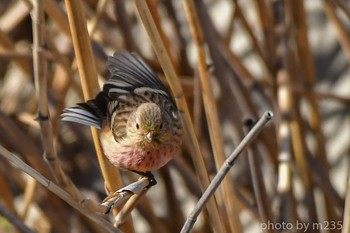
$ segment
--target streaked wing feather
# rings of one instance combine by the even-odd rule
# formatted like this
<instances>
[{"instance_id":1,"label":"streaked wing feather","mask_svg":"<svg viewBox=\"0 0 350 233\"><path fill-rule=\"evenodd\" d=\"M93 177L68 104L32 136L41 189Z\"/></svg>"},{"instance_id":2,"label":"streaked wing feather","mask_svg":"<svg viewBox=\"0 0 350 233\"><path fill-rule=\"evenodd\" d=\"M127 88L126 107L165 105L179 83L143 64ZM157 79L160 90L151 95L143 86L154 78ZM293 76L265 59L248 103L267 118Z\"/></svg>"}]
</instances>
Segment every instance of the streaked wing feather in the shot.
<instances>
[{"instance_id":1,"label":"streaked wing feather","mask_svg":"<svg viewBox=\"0 0 350 233\"><path fill-rule=\"evenodd\" d=\"M66 108L61 116L63 121L70 121L90 126L95 127L101 129L103 120L105 120L107 116L107 109L108 95L104 92L100 92L95 99L87 101L86 103L79 103L74 107Z\"/></svg>"},{"instance_id":2,"label":"streaked wing feather","mask_svg":"<svg viewBox=\"0 0 350 233\"><path fill-rule=\"evenodd\" d=\"M167 94L167 90L164 85L159 79L153 71L144 63L142 59L135 54L133 54L126 52L120 52L118 53L114 53L112 57L109 57L108 62L108 69L111 75L110 80L105 84L104 89L105 90L114 97L118 97L118 92L114 90L112 91L110 90L116 86L125 90L132 92L135 88L146 87L162 90Z\"/></svg>"},{"instance_id":3,"label":"streaked wing feather","mask_svg":"<svg viewBox=\"0 0 350 233\"><path fill-rule=\"evenodd\" d=\"M90 126L95 127L99 129L101 129L101 125L102 123L100 119L87 110L82 108L79 106L76 107L68 108L65 109L63 114L61 116L61 120L64 121L69 121L79 123L81 124Z\"/></svg>"},{"instance_id":4,"label":"streaked wing feather","mask_svg":"<svg viewBox=\"0 0 350 233\"><path fill-rule=\"evenodd\" d=\"M89 126L94 127L100 129L101 129L100 125L96 123L96 122L92 120L88 120L87 118L83 118L79 116L78 116L64 115L66 116L62 116L62 121L66 121L73 122Z\"/></svg>"}]
</instances>

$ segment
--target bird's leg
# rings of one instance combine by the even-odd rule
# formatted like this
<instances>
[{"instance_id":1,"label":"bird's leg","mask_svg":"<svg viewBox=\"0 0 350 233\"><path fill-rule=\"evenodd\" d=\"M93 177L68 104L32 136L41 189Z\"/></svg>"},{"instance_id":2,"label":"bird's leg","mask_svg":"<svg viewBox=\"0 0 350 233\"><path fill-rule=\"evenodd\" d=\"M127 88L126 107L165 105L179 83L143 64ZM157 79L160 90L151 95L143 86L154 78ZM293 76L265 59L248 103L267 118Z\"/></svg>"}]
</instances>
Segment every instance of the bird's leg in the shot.
<instances>
[{"instance_id":1,"label":"bird's leg","mask_svg":"<svg viewBox=\"0 0 350 233\"><path fill-rule=\"evenodd\" d=\"M132 170L131 171L136 173L144 177L147 177L149 181L149 186L148 184L145 188L146 190L153 186L157 184L157 182L152 173L148 171L147 172L143 172Z\"/></svg>"}]
</instances>

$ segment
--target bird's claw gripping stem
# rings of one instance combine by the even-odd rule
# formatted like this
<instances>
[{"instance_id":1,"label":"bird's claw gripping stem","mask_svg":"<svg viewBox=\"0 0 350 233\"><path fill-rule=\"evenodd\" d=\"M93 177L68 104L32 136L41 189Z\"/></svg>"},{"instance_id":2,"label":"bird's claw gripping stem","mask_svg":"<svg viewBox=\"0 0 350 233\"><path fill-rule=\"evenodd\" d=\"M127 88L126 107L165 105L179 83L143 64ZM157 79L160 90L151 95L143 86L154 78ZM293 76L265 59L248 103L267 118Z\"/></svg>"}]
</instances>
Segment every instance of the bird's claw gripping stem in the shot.
<instances>
[{"instance_id":1,"label":"bird's claw gripping stem","mask_svg":"<svg viewBox=\"0 0 350 233\"><path fill-rule=\"evenodd\" d=\"M154 176L151 172L147 171L148 172L142 172L131 170L134 172L142 176L143 177L147 177L149 181L149 183L145 188L145 190L147 190L153 186L157 184L157 182Z\"/></svg>"}]
</instances>

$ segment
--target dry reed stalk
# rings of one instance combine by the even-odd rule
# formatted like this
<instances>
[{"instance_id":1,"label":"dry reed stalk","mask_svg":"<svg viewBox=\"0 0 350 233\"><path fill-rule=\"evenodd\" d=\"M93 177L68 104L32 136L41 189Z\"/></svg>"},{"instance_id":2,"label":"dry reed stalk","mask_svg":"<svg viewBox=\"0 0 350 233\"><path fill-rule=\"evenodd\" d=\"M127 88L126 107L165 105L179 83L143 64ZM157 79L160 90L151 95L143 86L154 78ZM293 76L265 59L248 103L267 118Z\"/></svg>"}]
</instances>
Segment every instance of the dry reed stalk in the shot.
<instances>
[{"instance_id":1,"label":"dry reed stalk","mask_svg":"<svg viewBox=\"0 0 350 233\"><path fill-rule=\"evenodd\" d=\"M84 199L83 195L79 191L65 173L58 158L54 145L54 139L53 132L48 105L47 90L47 70L46 61L44 55L44 44L45 22L44 17L43 4L41 0L35 0L33 6L33 57L33 61L36 95L38 100L37 119L40 124L41 134L41 138L44 149L44 158L48 164L58 184L63 186L72 196L74 200L80 201Z\"/></svg>"},{"instance_id":2,"label":"dry reed stalk","mask_svg":"<svg viewBox=\"0 0 350 233\"><path fill-rule=\"evenodd\" d=\"M81 83L85 100L93 99L100 90L97 80L97 74L89 37L86 26L86 22L83 10L83 5L81 1L72 1L66 0L66 5L73 43L77 60L77 63L80 75ZM109 167L107 161L103 154L99 140L97 129L91 128L93 139L102 173L105 180L107 189L110 190L115 190L118 186L116 183L122 184L119 174L110 166Z\"/></svg>"},{"instance_id":3,"label":"dry reed stalk","mask_svg":"<svg viewBox=\"0 0 350 233\"><path fill-rule=\"evenodd\" d=\"M44 43L45 22L44 19L43 3L39 0L33 2L34 13L33 14L33 45L33 55L34 73L36 92L38 103L38 115L37 120L39 121L42 135L42 141L44 149L44 157L47 162L59 185L63 186L77 203L86 202L86 206L90 208L98 208L96 207L91 207L96 204L91 202L84 197L65 173L58 158L53 142L53 133L52 124L50 120L50 115L48 107L47 88L47 70L43 47ZM26 200L30 201L31 200L30 196Z\"/></svg>"},{"instance_id":4,"label":"dry reed stalk","mask_svg":"<svg viewBox=\"0 0 350 233\"><path fill-rule=\"evenodd\" d=\"M76 56L84 97L85 100L93 99L100 90L97 79L97 74L94 60L92 52L91 44L87 30L83 4L81 0L73 0L75 1L66 0L65 2L66 6L74 49ZM99 131L95 128L91 128L92 136L94 143L98 160L105 183L105 188L109 191L117 190L117 188L122 186L122 182L119 171L111 164L109 162L103 153L99 139ZM123 227L123 230L130 232L134 232L133 226L130 217ZM115 210L113 213L117 214Z\"/></svg>"},{"instance_id":5,"label":"dry reed stalk","mask_svg":"<svg viewBox=\"0 0 350 233\"><path fill-rule=\"evenodd\" d=\"M97 75L94 58L93 57L91 44L88 32L87 33L86 21L84 13L84 9L83 5L81 1L72 1L66 0L66 5L69 23L73 44L74 46L77 64L79 70L84 97L85 100L93 99L100 90L97 80Z\"/></svg>"},{"instance_id":6,"label":"dry reed stalk","mask_svg":"<svg viewBox=\"0 0 350 233\"><path fill-rule=\"evenodd\" d=\"M200 26L193 1L185 0L183 3L188 22L190 27L196 50L197 59L198 65L197 66L201 86L201 90L207 121L211 144L213 149L213 153L217 170L222 166L225 160L224 146L221 131L221 126L219 122L218 112L213 94L211 82L207 69L205 50L205 44L202 33L202 30ZM230 194L234 192L232 180L227 178L223 182L223 193L218 195L217 199L225 203L226 210L226 214L221 215L222 222L228 222L230 226L229 232L242 232L242 227L239 218L239 213L236 208L235 199L232 199ZM229 221L226 216L229 216L233 220Z\"/></svg>"},{"instance_id":7,"label":"dry reed stalk","mask_svg":"<svg viewBox=\"0 0 350 233\"><path fill-rule=\"evenodd\" d=\"M15 155L8 151L7 149L0 145L0 154L4 157L9 161L14 164L22 171L32 177L50 191L62 199L77 210L84 215L93 222L97 223L101 227L105 229L110 232L121 232L115 228L107 221L103 218L97 214L91 211L91 207L87 208L84 202L80 203L77 202L71 198L71 195L57 185L40 174L37 170L33 168L28 165ZM102 213L106 210L103 206L98 209L94 210Z\"/></svg>"},{"instance_id":8,"label":"dry reed stalk","mask_svg":"<svg viewBox=\"0 0 350 233\"><path fill-rule=\"evenodd\" d=\"M195 133L192 123L187 104L179 81L174 68L168 55L165 48L153 19L146 2L142 0L136 0L135 3L142 22L148 34L159 61L163 69L172 92L183 121L185 131L189 137L190 142L189 142L192 147L191 155L199 180L202 190L209 185L209 178ZM223 232L223 226L221 223L218 208L216 204L215 199L211 199L208 204L207 208L212 224L213 229L215 229L219 232Z\"/></svg>"}]
</instances>

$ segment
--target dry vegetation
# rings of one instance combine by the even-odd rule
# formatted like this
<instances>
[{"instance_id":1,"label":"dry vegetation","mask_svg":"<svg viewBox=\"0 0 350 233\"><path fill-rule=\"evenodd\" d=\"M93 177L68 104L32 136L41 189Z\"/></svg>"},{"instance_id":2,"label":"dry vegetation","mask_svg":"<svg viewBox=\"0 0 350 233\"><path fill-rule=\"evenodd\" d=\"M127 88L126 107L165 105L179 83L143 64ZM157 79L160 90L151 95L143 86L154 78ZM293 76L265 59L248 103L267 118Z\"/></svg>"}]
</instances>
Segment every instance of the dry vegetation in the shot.
<instances>
[{"instance_id":1,"label":"dry vegetation","mask_svg":"<svg viewBox=\"0 0 350 233\"><path fill-rule=\"evenodd\" d=\"M350 102L350 3L345 0L247 0L192 0L119 0L115 1L101 0L0 0L0 232L120 232L112 226L116 221L120 230L125 233L142 232L180 232L187 217L211 180L250 129L252 123L268 110L273 111L275 116L237 160L200 216L192 232L298 232L350 232L350 184L348 180L350 144L349 110ZM186 130L182 152L168 165L155 173L158 184L146 193L142 192L132 196L124 207L122 215L118 215L123 205L119 205L112 213L105 215L106 208L99 205L106 196L106 189L112 192L137 180L133 173L116 169L107 162L100 150L97 130L71 123L60 123L60 115L65 107L94 97L107 77L106 57L119 50L127 50L139 53L169 86L181 111ZM119 223L131 211L131 217L127 217L125 223ZM124 190L125 199L131 194Z\"/></svg>"}]
</instances>

